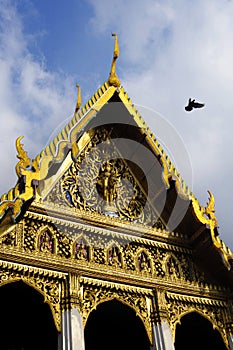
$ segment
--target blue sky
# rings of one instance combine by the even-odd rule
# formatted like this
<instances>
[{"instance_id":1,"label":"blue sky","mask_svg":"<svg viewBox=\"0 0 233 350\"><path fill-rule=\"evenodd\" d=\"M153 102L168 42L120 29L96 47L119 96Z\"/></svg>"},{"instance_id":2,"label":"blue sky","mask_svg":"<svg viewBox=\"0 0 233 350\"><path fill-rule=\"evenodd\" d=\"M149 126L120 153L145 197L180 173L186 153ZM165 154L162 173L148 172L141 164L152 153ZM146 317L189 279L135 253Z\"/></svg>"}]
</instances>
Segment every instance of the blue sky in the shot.
<instances>
[{"instance_id":1,"label":"blue sky","mask_svg":"<svg viewBox=\"0 0 233 350\"><path fill-rule=\"evenodd\" d=\"M17 161L15 146L15 138L24 134L24 144L30 157L34 157L43 148L50 137L73 113L76 101L76 81L80 84L82 89L83 101L87 100L108 77L111 64L114 43L111 33L115 32L119 35L120 55L117 65L117 71L122 83L135 104L142 109L143 115L156 136L160 138L173 157L183 177L203 206L208 200L208 188L215 194L216 206L216 215L219 221L221 238L233 249L232 228L233 204L231 174L233 170L233 162L231 153L233 148L233 106L232 102L233 88L233 72L232 68L233 56L233 2L226 0L179 0L175 2L171 0L56 0L0 0L0 105L1 115L0 194L15 185L16 178L14 168ZM189 96L205 103L205 108L189 114L183 110ZM189 167L183 159L189 154ZM177 147L178 139L182 147Z\"/></svg>"},{"instance_id":2,"label":"blue sky","mask_svg":"<svg viewBox=\"0 0 233 350\"><path fill-rule=\"evenodd\" d=\"M78 1L70 0L69 2L62 0L56 2L52 1L37 1L19 1L19 11L22 16L26 16L24 21L25 33L32 34L38 37L31 44L30 50L36 55L42 55L46 61L46 69L53 71L58 71L65 68L65 73L78 78L85 80L85 73L103 75L106 63L110 63L107 59L108 53L110 59L111 50L107 50L112 44L110 36L104 41L95 34L94 29L90 30L91 24L91 19L94 14L93 7L86 1ZM29 2L30 6L24 4ZM97 48L101 46L101 51ZM90 71L90 67L95 68ZM103 59L103 64L100 63Z\"/></svg>"},{"instance_id":3,"label":"blue sky","mask_svg":"<svg viewBox=\"0 0 233 350\"><path fill-rule=\"evenodd\" d=\"M106 35L98 35L92 25L92 16L94 16L94 9L88 1L82 0L81 1L69 0L69 2L62 0L56 2L52 1L40 0L35 1L21 0L7 3L14 3L22 23L22 30L28 45L29 52L34 56L34 61L45 64L44 68L50 72L61 72L83 85L85 95L85 89L89 90L87 97L88 99L91 89L96 89L96 80L103 79L105 80L108 74L107 67L110 68L113 42L111 38L111 31ZM91 80L95 81L91 85Z\"/></svg>"}]
</instances>

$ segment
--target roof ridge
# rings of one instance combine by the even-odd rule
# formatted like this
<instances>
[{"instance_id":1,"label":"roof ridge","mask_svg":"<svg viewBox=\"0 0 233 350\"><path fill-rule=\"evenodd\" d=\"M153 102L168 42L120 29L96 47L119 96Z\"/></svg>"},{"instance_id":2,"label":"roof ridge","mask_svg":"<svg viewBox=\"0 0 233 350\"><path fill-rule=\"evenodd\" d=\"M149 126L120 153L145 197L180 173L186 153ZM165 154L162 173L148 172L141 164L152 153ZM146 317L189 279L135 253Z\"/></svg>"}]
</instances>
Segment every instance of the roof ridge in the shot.
<instances>
[{"instance_id":1,"label":"roof ridge","mask_svg":"<svg viewBox=\"0 0 233 350\"><path fill-rule=\"evenodd\" d=\"M56 149L58 144L62 141L69 141L69 136L71 131L73 127L79 123L82 118L98 101L106 92L110 87L111 86L107 83L109 82L104 82L85 104L85 105L81 106L79 110L75 112L73 116L69 121L62 129L37 156L41 157L43 152L44 152L45 155L51 155L55 156L57 152Z\"/></svg>"}]
</instances>

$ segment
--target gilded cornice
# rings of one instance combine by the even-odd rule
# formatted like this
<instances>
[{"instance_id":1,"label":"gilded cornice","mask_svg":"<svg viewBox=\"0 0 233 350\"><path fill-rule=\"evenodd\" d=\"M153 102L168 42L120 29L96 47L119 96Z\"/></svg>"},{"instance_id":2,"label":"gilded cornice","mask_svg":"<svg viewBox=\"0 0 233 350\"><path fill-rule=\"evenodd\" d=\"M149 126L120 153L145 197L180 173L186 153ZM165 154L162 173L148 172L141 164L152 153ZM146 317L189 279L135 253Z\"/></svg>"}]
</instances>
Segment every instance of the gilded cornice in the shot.
<instances>
[{"instance_id":1,"label":"gilded cornice","mask_svg":"<svg viewBox=\"0 0 233 350\"><path fill-rule=\"evenodd\" d=\"M85 211L85 215L78 215L74 218L73 211L68 211L71 215L69 220L65 212L64 218L57 212L52 212L51 207L41 206L46 212L46 214L40 214L34 207L35 211L27 211L25 218L30 218L47 223L52 223L56 225L62 225L80 230L98 233L104 236L110 236L114 234L115 237L120 239L124 238L124 240L138 242L144 244L148 243L153 246L159 247L173 251L178 251L192 254L192 250L189 246L189 240L179 234L167 232L167 231L158 229L145 227L144 225L128 224L128 222L124 223L120 220L118 221L119 225L117 225L115 219L96 213L89 213ZM77 210L78 214L84 214L81 212ZM93 220L88 221L89 217ZM185 240L187 244L183 244Z\"/></svg>"},{"instance_id":2,"label":"gilded cornice","mask_svg":"<svg viewBox=\"0 0 233 350\"><path fill-rule=\"evenodd\" d=\"M50 269L44 269L39 267L27 265L25 265L18 263L9 261L1 260L0 261L0 266L1 268L5 268L12 269L16 271L22 271L25 273L32 273L46 277L53 277L59 279L66 279L67 275L67 274L62 272Z\"/></svg>"},{"instance_id":3,"label":"gilded cornice","mask_svg":"<svg viewBox=\"0 0 233 350\"><path fill-rule=\"evenodd\" d=\"M80 277L80 283L84 283L87 285L102 287L106 286L111 288L115 288L117 289L119 288L124 291L130 291L135 293L139 295L142 294L143 294L149 297L154 295L152 290L147 288L140 287L140 288L130 285L115 283L115 282L99 280L93 278L87 277L82 277L84 276Z\"/></svg>"},{"instance_id":4,"label":"gilded cornice","mask_svg":"<svg viewBox=\"0 0 233 350\"><path fill-rule=\"evenodd\" d=\"M17 265L30 267L30 265L35 266L31 268L39 269L42 271L47 271L48 274L53 274L53 272L62 271L60 277L65 276L69 273L79 274L80 275L92 279L98 279L102 280L104 276L106 283L116 283L134 286L137 290L137 288L153 289L159 287L171 292L189 294L193 296L199 297L201 292L202 297L215 298L219 300L229 300L231 297L231 292L227 288L215 285L207 284L203 284L199 282L186 282L182 278L182 284L180 279L162 278L157 278L149 273L141 273L138 271L128 271L128 273L123 269L116 267L112 268L108 265L102 265L95 263L72 259L67 259L57 256L49 256L45 254L31 253L24 253L19 250L8 250L7 252L0 248L2 258L7 257L15 261L18 261Z\"/></svg>"},{"instance_id":5,"label":"gilded cornice","mask_svg":"<svg viewBox=\"0 0 233 350\"><path fill-rule=\"evenodd\" d=\"M227 307L229 306L229 302L225 300L221 300L214 298L209 297L211 296L205 297L206 296L199 297L201 296L196 296L184 294L180 294L176 293L166 292L166 295L169 300L177 301L181 301L191 303L196 303L206 305L219 306L223 307Z\"/></svg>"},{"instance_id":6,"label":"gilded cornice","mask_svg":"<svg viewBox=\"0 0 233 350\"><path fill-rule=\"evenodd\" d=\"M37 219L26 217L27 222L18 224L1 235L0 242L1 257L20 262L26 265L31 265L55 271L71 272L100 279L104 276L107 281L116 281L142 287L153 288L159 285L167 290L188 293L195 295L213 295L217 298L229 298L229 290L220 286L212 285L201 276L197 270L195 273L191 251L171 245L161 244L152 240L129 236L123 238L121 234L98 228L78 224L70 226L66 221L57 221L56 224L47 222L45 217L38 218L36 214ZM53 251L41 250L41 238L44 232L49 232L53 241ZM88 246L88 256L80 258L76 256L76 249L81 241ZM118 250L118 265L111 263L109 254L112 247ZM139 262L143 254L146 269Z\"/></svg>"}]
</instances>

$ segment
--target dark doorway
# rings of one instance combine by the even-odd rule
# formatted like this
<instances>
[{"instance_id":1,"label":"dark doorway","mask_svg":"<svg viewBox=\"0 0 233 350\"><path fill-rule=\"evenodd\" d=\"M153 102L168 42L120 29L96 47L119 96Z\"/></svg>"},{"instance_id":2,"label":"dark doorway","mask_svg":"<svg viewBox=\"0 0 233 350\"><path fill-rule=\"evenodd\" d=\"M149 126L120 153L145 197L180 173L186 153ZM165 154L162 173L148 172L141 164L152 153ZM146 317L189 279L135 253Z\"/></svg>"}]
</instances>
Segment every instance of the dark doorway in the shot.
<instances>
[{"instance_id":1,"label":"dark doorway","mask_svg":"<svg viewBox=\"0 0 233 350\"><path fill-rule=\"evenodd\" d=\"M131 349L138 350L150 350L150 345L149 340L144 326L140 318L136 314L134 310L120 302L116 300L105 302L99 305L96 310L92 311L88 318L85 330L85 350L127 350Z\"/></svg>"},{"instance_id":2,"label":"dark doorway","mask_svg":"<svg viewBox=\"0 0 233 350\"><path fill-rule=\"evenodd\" d=\"M48 305L44 303L44 299L42 295L31 287L21 282L14 282L0 287L0 350L57 350L57 340L58 334L53 320L51 311Z\"/></svg>"},{"instance_id":3,"label":"dark doorway","mask_svg":"<svg viewBox=\"0 0 233 350\"><path fill-rule=\"evenodd\" d=\"M175 349L178 350L188 350L186 349L193 350L204 350L208 349L221 350L227 350L220 334L218 331L213 329L212 323L202 316L195 312L185 315L181 320L181 324L177 325L175 341Z\"/></svg>"}]
</instances>

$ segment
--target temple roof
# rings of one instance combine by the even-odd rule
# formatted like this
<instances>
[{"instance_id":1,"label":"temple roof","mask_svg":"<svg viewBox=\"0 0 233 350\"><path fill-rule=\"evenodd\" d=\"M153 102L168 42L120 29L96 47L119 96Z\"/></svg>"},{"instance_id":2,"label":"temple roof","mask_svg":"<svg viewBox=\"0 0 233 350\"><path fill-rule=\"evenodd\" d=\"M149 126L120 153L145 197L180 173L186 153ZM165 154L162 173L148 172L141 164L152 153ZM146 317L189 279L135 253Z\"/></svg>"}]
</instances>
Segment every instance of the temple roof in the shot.
<instances>
[{"instance_id":1,"label":"temple roof","mask_svg":"<svg viewBox=\"0 0 233 350\"><path fill-rule=\"evenodd\" d=\"M118 39L115 34L115 44L112 65L108 80L104 82L87 102L81 107L80 88L78 91L78 98L76 108L73 117L44 149L32 160L29 159L25 151L21 142L22 136L16 140L17 156L20 159L16 166L16 171L18 178L16 185L0 197L0 220L2 224L11 222L13 223L17 222L28 206L30 204L41 196L38 189L40 183L51 176L55 168L59 168L70 152L74 160L81 150L83 140L88 137L87 131L91 123L95 126L95 117L107 106L112 102L120 102L128 112L129 120L131 120L133 125L137 127L143 137L137 136L137 142L146 141L154 155L160 160L162 172L162 178L166 187L168 199L177 196L188 203L188 209L182 221L177 229L182 231L189 230L188 224L191 220L195 227L193 231L192 240L197 242L203 231L208 231L213 249L222 260L225 267L229 270L232 268L231 262L233 258L232 252L230 250L219 237L218 232L218 223L215 215L214 200L213 194L209 191L209 201L206 207L201 206L199 202L183 179L167 154L136 108L125 90L116 74L116 61L119 55ZM163 218L170 215L169 208L167 208ZM76 142L82 138L82 143Z\"/></svg>"}]
</instances>

